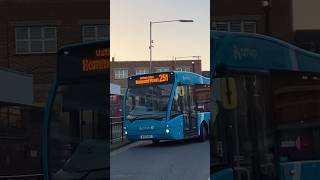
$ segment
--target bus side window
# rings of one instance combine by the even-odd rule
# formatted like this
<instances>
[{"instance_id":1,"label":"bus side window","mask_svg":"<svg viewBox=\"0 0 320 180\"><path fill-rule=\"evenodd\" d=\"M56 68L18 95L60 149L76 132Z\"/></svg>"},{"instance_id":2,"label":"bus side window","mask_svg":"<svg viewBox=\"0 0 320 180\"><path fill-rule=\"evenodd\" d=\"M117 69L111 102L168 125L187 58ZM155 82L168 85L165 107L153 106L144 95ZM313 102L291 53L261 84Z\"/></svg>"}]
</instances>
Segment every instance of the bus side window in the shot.
<instances>
[{"instance_id":1,"label":"bus side window","mask_svg":"<svg viewBox=\"0 0 320 180\"><path fill-rule=\"evenodd\" d=\"M171 112L171 116L173 116L177 115L182 114L182 109L181 105L183 96L182 98L181 96L181 92L182 86L177 86L177 88L175 92L172 104Z\"/></svg>"},{"instance_id":2,"label":"bus side window","mask_svg":"<svg viewBox=\"0 0 320 180\"><path fill-rule=\"evenodd\" d=\"M195 85L194 88L194 95L196 106L196 110L200 112L207 112L211 111L209 109L210 98L209 100L210 94L210 86L208 85Z\"/></svg>"}]
</instances>

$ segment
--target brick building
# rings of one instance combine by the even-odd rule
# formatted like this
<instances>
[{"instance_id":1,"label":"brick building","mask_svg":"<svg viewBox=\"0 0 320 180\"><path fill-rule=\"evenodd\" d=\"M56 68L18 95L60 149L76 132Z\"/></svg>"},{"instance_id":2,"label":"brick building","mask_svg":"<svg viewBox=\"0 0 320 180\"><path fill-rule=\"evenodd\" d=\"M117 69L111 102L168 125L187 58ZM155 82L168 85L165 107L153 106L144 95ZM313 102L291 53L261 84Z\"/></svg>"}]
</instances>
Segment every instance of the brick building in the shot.
<instances>
[{"instance_id":1,"label":"brick building","mask_svg":"<svg viewBox=\"0 0 320 180\"><path fill-rule=\"evenodd\" d=\"M320 23L316 23L320 14L318 9L320 2L316 0L305 1L293 0L284 0L280 1L270 0L244 0L240 1L230 0L216 0L211 2L211 29L214 30L240 32L245 32L266 34L291 43L301 48L318 53L320 53ZM263 6L263 2L268 2L269 6Z\"/></svg>"},{"instance_id":2,"label":"brick building","mask_svg":"<svg viewBox=\"0 0 320 180\"><path fill-rule=\"evenodd\" d=\"M320 53L320 23L318 22L318 18L320 15L320 13L318 9L320 5L320 2L316 0L303 1L293 0L293 27L295 34L295 41L296 45L305 49L311 51L318 53Z\"/></svg>"},{"instance_id":3,"label":"brick building","mask_svg":"<svg viewBox=\"0 0 320 180\"><path fill-rule=\"evenodd\" d=\"M103 0L45 0L31 0L25 1L15 0L5 1L1 0L0 5L0 67L4 67L33 75L34 79L34 86L35 104L42 106L46 103L49 88L51 83L55 76L56 60L56 53L59 48L64 45L74 43L84 42L92 40L109 38L109 1Z\"/></svg>"},{"instance_id":4,"label":"brick building","mask_svg":"<svg viewBox=\"0 0 320 180\"><path fill-rule=\"evenodd\" d=\"M241 32L246 32L263 34L267 34L291 43L294 41L294 34L292 20L292 0L270 1L272 0L243 0L239 1L235 0L215 0L211 2L211 29L214 30L224 31Z\"/></svg>"},{"instance_id":5,"label":"brick building","mask_svg":"<svg viewBox=\"0 0 320 180\"><path fill-rule=\"evenodd\" d=\"M127 86L127 78L133 75L149 73L149 61L116 61L112 60L110 64L111 64L110 79L111 83L117 84L121 86L121 93L123 94L125 89ZM201 60L179 60L175 61L169 60L165 60L167 61L152 61L152 72L159 72L172 70L183 71L195 72L196 73L201 74Z\"/></svg>"},{"instance_id":6,"label":"brick building","mask_svg":"<svg viewBox=\"0 0 320 180\"><path fill-rule=\"evenodd\" d=\"M109 38L109 0L30 0L26 1L18 0L0 0L0 68L5 68L32 75L33 79L33 90L34 98L32 106L28 106L17 104L0 104L0 153L0 176L5 175L12 175L41 173L41 140L43 113L43 109L46 102L51 84L55 77L56 67L56 53L59 48L68 44Z\"/></svg>"}]
</instances>

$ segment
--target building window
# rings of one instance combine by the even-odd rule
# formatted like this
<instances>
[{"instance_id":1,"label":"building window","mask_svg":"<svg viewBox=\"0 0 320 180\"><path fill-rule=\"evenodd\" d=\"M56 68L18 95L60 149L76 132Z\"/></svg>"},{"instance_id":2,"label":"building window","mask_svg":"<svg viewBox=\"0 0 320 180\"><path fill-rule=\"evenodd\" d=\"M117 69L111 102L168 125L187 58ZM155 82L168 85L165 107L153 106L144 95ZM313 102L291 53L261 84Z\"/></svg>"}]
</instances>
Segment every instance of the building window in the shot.
<instances>
[{"instance_id":1,"label":"building window","mask_svg":"<svg viewBox=\"0 0 320 180\"><path fill-rule=\"evenodd\" d=\"M22 132L21 133L24 131L21 131L23 127L22 126L22 113L20 108L15 106L4 106L0 107L0 134L14 134L18 132Z\"/></svg>"},{"instance_id":2,"label":"building window","mask_svg":"<svg viewBox=\"0 0 320 180\"><path fill-rule=\"evenodd\" d=\"M169 68L165 67L160 67L156 69L156 72L165 72L169 71Z\"/></svg>"},{"instance_id":3,"label":"building window","mask_svg":"<svg viewBox=\"0 0 320 180\"><path fill-rule=\"evenodd\" d=\"M235 32L242 32L242 22L240 21L234 21L230 23L230 30L228 31Z\"/></svg>"},{"instance_id":4,"label":"building window","mask_svg":"<svg viewBox=\"0 0 320 180\"><path fill-rule=\"evenodd\" d=\"M181 67L176 67L177 72L178 71L191 72L191 67L187 66L183 66Z\"/></svg>"},{"instance_id":5,"label":"building window","mask_svg":"<svg viewBox=\"0 0 320 180\"><path fill-rule=\"evenodd\" d=\"M57 49L57 42L56 27L49 27L34 26L30 27L16 27L15 30L16 52L16 54L23 54L42 53L56 53Z\"/></svg>"},{"instance_id":6,"label":"building window","mask_svg":"<svg viewBox=\"0 0 320 180\"><path fill-rule=\"evenodd\" d=\"M145 68L143 69L136 69L135 75L136 74L137 75L148 74L149 73L149 69Z\"/></svg>"},{"instance_id":7,"label":"building window","mask_svg":"<svg viewBox=\"0 0 320 180\"><path fill-rule=\"evenodd\" d=\"M213 30L220 31L237 32L241 32L256 33L256 22L252 21L236 21L228 22L230 21L227 21L223 22L213 22Z\"/></svg>"},{"instance_id":8,"label":"building window","mask_svg":"<svg viewBox=\"0 0 320 180\"><path fill-rule=\"evenodd\" d=\"M87 42L101 40L107 40L109 36L109 29L108 25L86 25L82 27L82 34L83 42Z\"/></svg>"},{"instance_id":9,"label":"building window","mask_svg":"<svg viewBox=\"0 0 320 180\"><path fill-rule=\"evenodd\" d=\"M115 79L123 79L128 78L128 69L115 69L114 71L114 75Z\"/></svg>"},{"instance_id":10,"label":"building window","mask_svg":"<svg viewBox=\"0 0 320 180\"><path fill-rule=\"evenodd\" d=\"M125 94L127 89L128 88L121 88L120 91L121 94Z\"/></svg>"},{"instance_id":11,"label":"building window","mask_svg":"<svg viewBox=\"0 0 320 180\"><path fill-rule=\"evenodd\" d=\"M215 25L213 30L222 31L229 31L230 27L230 23L228 22L216 22L214 23Z\"/></svg>"},{"instance_id":12,"label":"building window","mask_svg":"<svg viewBox=\"0 0 320 180\"><path fill-rule=\"evenodd\" d=\"M244 21L243 24L243 32L254 33L256 33L256 22L250 21Z\"/></svg>"}]
</instances>

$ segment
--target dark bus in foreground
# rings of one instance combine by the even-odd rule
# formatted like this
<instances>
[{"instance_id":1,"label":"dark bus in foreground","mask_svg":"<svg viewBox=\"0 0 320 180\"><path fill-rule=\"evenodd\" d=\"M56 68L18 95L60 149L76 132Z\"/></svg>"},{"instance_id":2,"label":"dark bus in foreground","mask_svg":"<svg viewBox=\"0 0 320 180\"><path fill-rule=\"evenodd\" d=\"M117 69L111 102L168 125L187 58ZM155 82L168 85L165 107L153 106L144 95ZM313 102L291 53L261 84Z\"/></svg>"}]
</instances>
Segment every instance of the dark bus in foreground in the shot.
<instances>
[{"instance_id":1,"label":"dark bus in foreground","mask_svg":"<svg viewBox=\"0 0 320 180\"><path fill-rule=\"evenodd\" d=\"M83 180L96 179L109 179L109 124L108 120L109 108L107 104L109 104L108 94L109 84L108 80L109 74L109 41L99 41L90 43L67 46L59 50L57 64L57 77L52 86L45 112L43 134L43 167L45 179L79 179Z\"/></svg>"},{"instance_id":2,"label":"dark bus in foreground","mask_svg":"<svg viewBox=\"0 0 320 180\"><path fill-rule=\"evenodd\" d=\"M279 40L262 35L245 33L211 32L211 110L213 115L212 132L210 139L211 146L211 179L216 180L314 180L320 178L320 55L306 51Z\"/></svg>"}]
</instances>

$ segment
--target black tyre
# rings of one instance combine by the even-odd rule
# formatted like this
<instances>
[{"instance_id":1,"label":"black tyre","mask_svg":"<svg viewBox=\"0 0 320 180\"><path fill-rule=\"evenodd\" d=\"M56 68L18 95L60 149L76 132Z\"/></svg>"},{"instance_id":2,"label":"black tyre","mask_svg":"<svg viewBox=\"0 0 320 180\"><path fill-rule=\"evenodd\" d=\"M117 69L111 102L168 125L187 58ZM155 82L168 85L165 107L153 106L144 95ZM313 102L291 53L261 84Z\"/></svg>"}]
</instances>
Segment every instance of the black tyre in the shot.
<instances>
[{"instance_id":1,"label":"black tyre","mask_svg":"<svg viewBox=\"0 0 320 180\"><path fill-rule=\"evenodd\" d=\"M199 140L202 142L206 140L208 135L207 129L207 125L206 127L205 123L201 123L200 131L200 135Z\"/></svg>"},{"instance_id":2,"label":"black tyre","mask_svg":"<svg viewBox=\"0 0 320 180\"><path fill-rule=\"evenodd\" d=\"M155 144L159 144L160 140L153 139L152 142Z\"/></svg>"}]
</instances>

